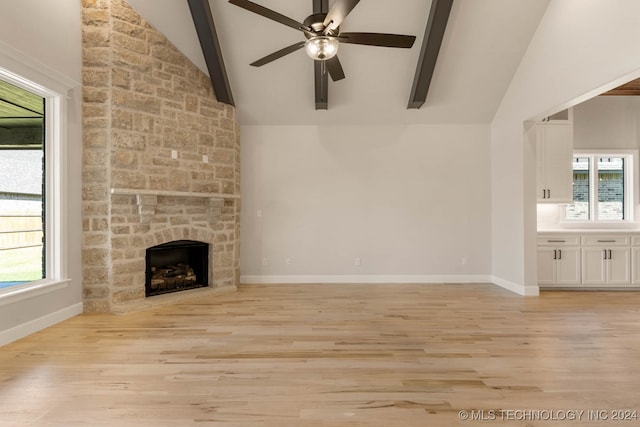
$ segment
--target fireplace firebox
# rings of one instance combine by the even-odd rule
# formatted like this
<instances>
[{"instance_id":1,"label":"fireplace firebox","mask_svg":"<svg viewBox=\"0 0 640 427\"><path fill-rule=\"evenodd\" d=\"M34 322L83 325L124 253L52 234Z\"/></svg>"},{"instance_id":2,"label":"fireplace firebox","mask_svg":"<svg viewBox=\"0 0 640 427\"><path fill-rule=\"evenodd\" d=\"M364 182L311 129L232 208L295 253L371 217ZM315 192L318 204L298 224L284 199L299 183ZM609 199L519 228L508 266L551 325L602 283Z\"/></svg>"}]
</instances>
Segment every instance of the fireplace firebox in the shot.
<instances>
[{"instance_id":1,"label":"fireplace firebox","mask_svg":"<svg viewBox=\"0 0 640 427\"><path fill-rule=\"evenodd\" d=\"M209 244L201 242L186 240L179 240L170 242L146 249L146 269L145 292L147 297L163 294L208 286L209 264Z\"/></svg>"}]
</instances>

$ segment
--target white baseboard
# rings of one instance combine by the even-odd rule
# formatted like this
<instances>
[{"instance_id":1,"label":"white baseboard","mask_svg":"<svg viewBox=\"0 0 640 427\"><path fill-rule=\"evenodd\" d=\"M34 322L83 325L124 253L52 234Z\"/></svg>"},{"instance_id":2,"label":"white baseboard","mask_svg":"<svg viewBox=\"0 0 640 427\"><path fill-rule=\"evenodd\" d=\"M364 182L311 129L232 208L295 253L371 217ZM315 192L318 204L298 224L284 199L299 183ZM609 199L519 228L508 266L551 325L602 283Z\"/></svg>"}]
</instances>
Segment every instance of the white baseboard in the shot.
<instances>
[{"instance_id":1,"label":"white baseboard","mask_svg":"<svg viewBox=\"0 0 640 427\"><path fill-rule=\"evenodd\" d=\"M498 286L523 296L539 296L539 286L524 286L495 276L485 275L435 275L431 276L415 275L375 275L371 276L361 275L244 275L240 277L240 284L318 284L322 283L333 284L341 283L346 284L451 284L478 283L490 283Z\"/></svg>"},{"instance_id":2,"label":"white baseboard","mask_svg":"<svg viewBox=\"0 0 640 427\"><path fill-rule=\"evenodd\" d=\"M29 335L54 325L75 316L83 313L83 303L78 303L73 305L25 323L4 331L0 331L0 347Z\"/></svg>"},{"instance_id":3,"label":"white baseboard","mask_svg":"<svg viewBox=\"0 0 640 427\"><path fill-rule=\"evenodd\" d=\"M540 290L537 285L532 286L528 286L519 284L503 279L499 277L493 276L491 282L498 286L523 296L538 296Z\"/></svg>"},{"instance_id":4,"label":"white baseboard","mask_svg":"<svg viewBox=\"0 0 640 427\"><path fill-rule=\"evenodd\" d=\"M416 275L310 275L244 275L240 277L240 284L317 284L321 283L334 284L338 283L345 284L442 284L483 283L491 283L491 276L479 275L436 275L432 276Z\"/></svg>"}]
</instances>

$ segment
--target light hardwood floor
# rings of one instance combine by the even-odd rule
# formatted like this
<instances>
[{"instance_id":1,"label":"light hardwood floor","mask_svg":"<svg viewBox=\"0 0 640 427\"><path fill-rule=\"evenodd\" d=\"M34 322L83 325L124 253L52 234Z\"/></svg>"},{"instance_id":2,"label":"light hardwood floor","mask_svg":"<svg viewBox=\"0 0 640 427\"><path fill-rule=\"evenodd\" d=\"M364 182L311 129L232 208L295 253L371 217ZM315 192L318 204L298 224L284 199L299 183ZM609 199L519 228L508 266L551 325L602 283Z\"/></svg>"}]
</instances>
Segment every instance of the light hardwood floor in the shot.
<instances>
[{"instance_id":1,"label":"light hardwood floor","mask_svg":"<svg viewBox=\"0 0 640 427\"><path fill-rule=\"evenodd\" d=\"M444 426L579 426L640 425L640 421L590 420L587 411L577 420L535 421L521 420L526 414L499 410L539 410L531 416L563 418L566 411L606 410L623 409L640 412L640 293L594 292L547 292L538 297L523 298L491 285L273 285L269 286L241 286L239 292L126 315L82 315L0 349L0 426L231 426L235 427ZM459 410L486 410L471 415L482 420L461 420Z\"/></svg>"}]
</instances>

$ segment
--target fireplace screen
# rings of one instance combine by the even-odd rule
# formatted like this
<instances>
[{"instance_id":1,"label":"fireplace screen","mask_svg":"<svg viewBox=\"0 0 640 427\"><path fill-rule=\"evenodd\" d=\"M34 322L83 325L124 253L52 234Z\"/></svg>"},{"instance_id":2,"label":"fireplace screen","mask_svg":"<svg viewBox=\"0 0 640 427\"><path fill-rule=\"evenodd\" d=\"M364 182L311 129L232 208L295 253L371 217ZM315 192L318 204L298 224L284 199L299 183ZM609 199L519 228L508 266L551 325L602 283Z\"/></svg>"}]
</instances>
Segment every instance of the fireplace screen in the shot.
<instances>
[{"instance_id":1,"label":"fireplace screen","mask_svg":"<svg viewBox=\"0 0 640 427\"><path fill-rule=\"evenodd\" d=\"M208 275L209 245L202 242L182 240L167 243L146 249L146 275L145 292L147 297L156 295L208 286Z\"/></svg>"}]
</instances>

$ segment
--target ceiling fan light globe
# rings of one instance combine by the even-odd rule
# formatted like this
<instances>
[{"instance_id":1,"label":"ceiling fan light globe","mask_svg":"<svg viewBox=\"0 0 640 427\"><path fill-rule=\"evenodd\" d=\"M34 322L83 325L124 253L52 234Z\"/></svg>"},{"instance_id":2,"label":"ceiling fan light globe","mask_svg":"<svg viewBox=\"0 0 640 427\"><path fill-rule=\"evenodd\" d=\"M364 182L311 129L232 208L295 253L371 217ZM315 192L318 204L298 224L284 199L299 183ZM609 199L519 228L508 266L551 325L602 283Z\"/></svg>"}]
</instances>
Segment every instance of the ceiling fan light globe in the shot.
<instances>
[{"instance_id":1,"label":"ceiling fan light globe","mask_svg":"<svg viewBox=\"0 0 640 427\"><path fill-rule=\"evenodd\" d=\"M339 42L335 37L325 36L317 36L309 39L305 44L305 51L310 58L314 60L327 60L332 58L338 53Z\"/></svg>"}]
</instances>

